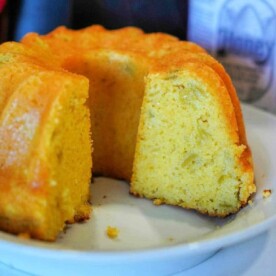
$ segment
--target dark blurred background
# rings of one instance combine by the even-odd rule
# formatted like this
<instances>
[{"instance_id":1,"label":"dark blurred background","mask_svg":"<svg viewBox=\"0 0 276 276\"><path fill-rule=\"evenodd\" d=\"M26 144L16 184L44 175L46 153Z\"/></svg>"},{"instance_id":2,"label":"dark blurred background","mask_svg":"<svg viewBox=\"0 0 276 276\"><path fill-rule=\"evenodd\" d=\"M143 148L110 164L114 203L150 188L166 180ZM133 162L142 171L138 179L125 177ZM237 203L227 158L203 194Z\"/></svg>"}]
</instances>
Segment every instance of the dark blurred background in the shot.
<instances>
[{"instance_id":1,"label":"dark blurred background","mask_svg":"<svg viewBox=\"0 0 276 276\"><path fill-rule=\"evenodd\" d=\"M57 0L53 1L45 0L8 0L1 15L2 40L20 40L25 33L30 32L37 32L41 34L47 33L58 26L63 25L75 29L79 29L94 24L100 24L109 29L114 29L126 26L136 26L141 28L146 32L166 32L175 35L182 39L186 39L187 31L187 20L188 0Z\"/></svg>"}]
</instances>

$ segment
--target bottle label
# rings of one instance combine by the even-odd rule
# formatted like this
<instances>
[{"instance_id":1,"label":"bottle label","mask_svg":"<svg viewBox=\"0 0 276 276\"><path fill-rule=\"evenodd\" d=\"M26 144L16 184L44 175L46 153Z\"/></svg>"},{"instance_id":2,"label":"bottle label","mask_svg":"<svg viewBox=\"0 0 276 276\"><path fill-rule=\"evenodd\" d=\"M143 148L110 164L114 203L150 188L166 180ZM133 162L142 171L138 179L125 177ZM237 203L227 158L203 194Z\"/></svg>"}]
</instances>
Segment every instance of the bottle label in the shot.
<instances>
[{"instance_id":1,"label":"bottle label","mask_svg":"<svg viewBox=\"0 0 276 276\"><path fill-rule=\"evenodd\" d=\"M208 0L210 1L191 0L189 19L188 39L200 44L204 47L222 63L231 77L241 100L252 103L276 113L276 78L275 74L276 56L276 1L272 0L232 0L228 1L224 0ZM205 33L209 34L206 39L201 35ZM197 22L199 22L199 26L193 28ZM209 1L209 5L205 4Z\"/></svg>"}]
</instances>

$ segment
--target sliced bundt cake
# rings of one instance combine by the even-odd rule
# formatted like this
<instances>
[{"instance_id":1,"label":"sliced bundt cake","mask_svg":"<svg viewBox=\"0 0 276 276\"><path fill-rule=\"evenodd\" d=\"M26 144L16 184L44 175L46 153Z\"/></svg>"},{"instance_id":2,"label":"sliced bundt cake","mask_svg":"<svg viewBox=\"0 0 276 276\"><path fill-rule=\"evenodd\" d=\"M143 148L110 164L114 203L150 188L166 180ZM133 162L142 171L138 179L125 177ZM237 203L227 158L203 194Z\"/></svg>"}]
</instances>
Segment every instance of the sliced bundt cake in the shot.
<instances>
[{"instance_id":1,"label":"sliced bundt cake","mask_svg":"<svg viewBox=\"0 0 276 276\"><path fill-rule=\"evenodd\" d=\"M1 114L0 129L0 218L0 227L13 233L27 232L33 237L52 241L67 222L84 219L89 215L88 199L91 174L91 152L90 123L92 127L93 155L93 171L95 175L102 175L130 181L130 192L135 195L152 199L157 204L166 203L193 209L215 216L224 216L238 211L255 191L251 153L247 144L242 115L237 95L229 77L221 65L198 46L192 43L180 41L176 38L165 34L145 34L137 28L127 28L109 31L100 26L94 26L81 30L75 31L60 27L47 35L29 34L23 39L22 44L8 43L0 46L0 110Z\"/></svg>"}]
</instances>

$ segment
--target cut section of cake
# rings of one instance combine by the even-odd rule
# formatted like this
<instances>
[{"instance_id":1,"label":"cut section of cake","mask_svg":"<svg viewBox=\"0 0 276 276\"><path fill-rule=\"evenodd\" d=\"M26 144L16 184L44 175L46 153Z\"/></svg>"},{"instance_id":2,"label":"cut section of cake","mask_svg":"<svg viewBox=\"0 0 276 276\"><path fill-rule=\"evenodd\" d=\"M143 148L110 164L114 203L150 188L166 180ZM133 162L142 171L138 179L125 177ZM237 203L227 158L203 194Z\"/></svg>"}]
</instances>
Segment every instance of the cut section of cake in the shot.
<instances>
[{"instance_id":1,"label":"cut section of cake","mask_svg":"<svg viewBox=\"0 0 276 276\"><path fill-rule=\"evenodd\" d=\"M45 240L55 240L59 232L63 230L66 223L87 219L90 213L89 198L89 187L91 176L91 156L90 123L89 111L85 104L88 94L88 81L84 77L57 70L48 70L41 66L35 65L35 61L31 62L32 57L28 57L28 62L18 54L0 52L1 95L0 140L0 228L13 233L27 233L32 237Z\"/></svg>"},{"instance_id":2,"label":"cut section of cake","mask_svg":"<svg viewBox=\"0 0 276 276\"><path fill-rule=\"evenodd\" d=\"M223 81L211 68L203 64L187 62L183 67L171 72L161 72L148 75L141 115L131 187L131 192L135 195L150 198L161 203L171 204L193 209L214 216L225 216L235 212L247 202L249 195L255 191L250 161L245 154L247 147L240 143L238 128L234 107Z\"/></svg>"}]
</instances>

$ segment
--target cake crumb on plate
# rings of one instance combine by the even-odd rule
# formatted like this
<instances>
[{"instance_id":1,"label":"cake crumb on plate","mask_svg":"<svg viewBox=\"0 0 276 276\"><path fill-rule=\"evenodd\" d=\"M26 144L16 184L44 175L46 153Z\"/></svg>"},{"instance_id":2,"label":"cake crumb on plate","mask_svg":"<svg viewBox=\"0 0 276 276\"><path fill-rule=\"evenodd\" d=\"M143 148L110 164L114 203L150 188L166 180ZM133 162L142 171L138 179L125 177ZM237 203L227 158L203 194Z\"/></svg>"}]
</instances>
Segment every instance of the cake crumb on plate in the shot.
<instances>
[{"instance_id":1,"label":"cake crumb on plate","mask_svg":"<svg viewBox=\"0 0 276 276\"><path fill-rule=\"evenodd\" d=\"M24 233L19 233L17 236L21 239L30 239L31 238L29 233L23 232Z\"/></svg>"},{"instance_id":2,"label":"cake crumb on plate","mask_svg":"<svg viewBox=\"0 0 276 276\"><path fill-rule=\"evenodd\" d=\"M163 201L160 199L154 199L153 202L154 205L158 206L163 204Z\"/></svg>"},{"instance_id":3,"label":"cake crumb on plate","mask_svg":"<svg viewBox=\"0 0 276 276\"><path fill-rule=\"evenodd\" d=\"M106 232L107 236L111 239L114 239L118 237L119 231L117 227L108 226L106 230Z\"/></svg>"},{"instance_id":4,"label":"cake crumb on plate","mask_svg":"<svg viewBox=\"0 0 276 276\"><path fill-rule=\"evenodd\" d=\"M271 189L266 189L264 190L263 191L263 198L267 198L270 197L272 192Z\"/></svg>"}]
</instances>

